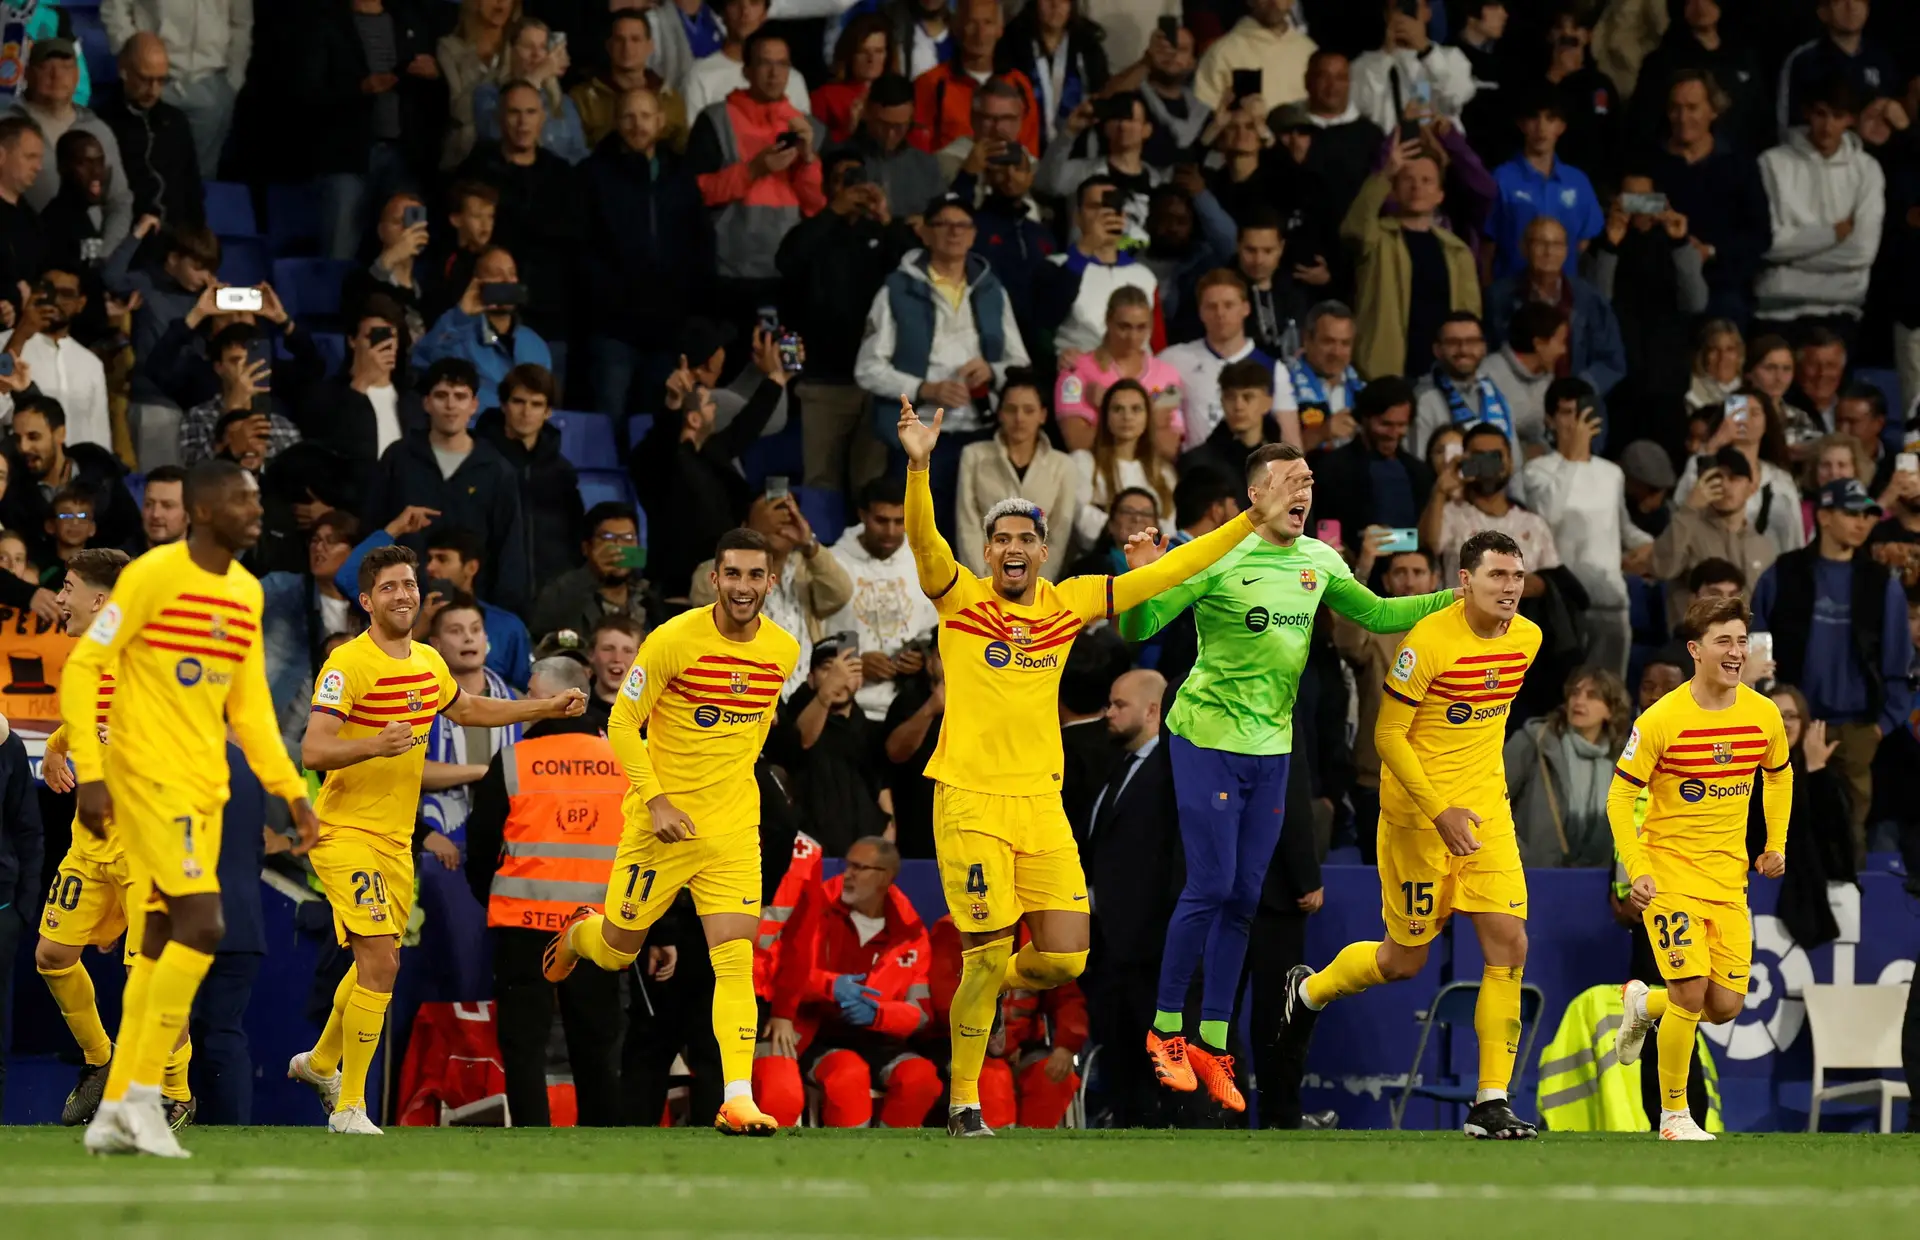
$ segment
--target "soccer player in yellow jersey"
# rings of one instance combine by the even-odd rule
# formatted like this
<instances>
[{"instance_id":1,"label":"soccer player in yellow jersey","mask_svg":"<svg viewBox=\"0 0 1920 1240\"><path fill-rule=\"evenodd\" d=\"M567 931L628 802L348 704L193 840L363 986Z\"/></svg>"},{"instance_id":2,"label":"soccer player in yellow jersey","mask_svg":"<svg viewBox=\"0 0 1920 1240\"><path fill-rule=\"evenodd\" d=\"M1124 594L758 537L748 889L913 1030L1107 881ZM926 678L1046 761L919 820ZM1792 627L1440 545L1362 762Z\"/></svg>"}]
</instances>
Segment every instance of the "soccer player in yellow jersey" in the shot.
<instances>
[{"instance_id":1,"label":"soccer player in yellow jersey","mask_svg":"<svg viewBox=\"0 0 1920 1240\"><path fill-rule=\"evenodd\" d=\"M1060 800L1063 756L1058 725L1058 687L1071 644L1086 624L1111 619L1204 570L1271 521L1301 534L1311 500L1311 472L1303 460L1274 461L1251 489L1253 508L1211 532L1121 576L1079 576L1055 585L1043 579L1047 514L1025 499L1002 500L986 513L984 558L992 577L981 579L962 567L935 526L928 472L944 411L924 425L903 395L898 435L909 462L906 508L907 537L921 586L940 614L939 647L945 671L947 712L926 775L935 782L934 834L944 893L963 942L963 972L951 1006L952 1050L949 1133L961 1137L992 1136L980 1113L978 1082L1001 991L1050 989L1078 977L1085 965L1090 937L1086 887L1077 848ZM1013 954L1015 932L1023 919L1033 934L1029 944ZM1143 555L1158 531L1148 530L1129 541Z\"/></svg>"},{"instance_id":2,"label":"soccer player in yellow jersey","mask_svg":"<svg viewBox=\"0 0 1920 1240\"><path fill-rule=\"evenodd\" d=\"M414 890L413 836L422 783L427 735L437 713L460 725L487 728L584 714L586 696L578 689L540 700L498 699L461 693L439 652L410 636L421 605L416 556L410 549L392 544L367 553L358 568L359 603L372 619L368 630L334 650L321 670L312 699L312 717L301 746L306 769L327 773L315 806L321 829L309 858L332 908L338 942L351 950L355 961L337 987L329 1020L313 1049L293 1056L287 1076L314 1086L328 1112L328 1128L335 1133L381 1135L366 1110L365 1079L380 1036L399 967L399 942L408 922Z\"/></svg>"},{"instance_id":3,"label":"soccer player in yellow jersey","mask_svg":"<svg viewBox=\"0 0 1920 1240\"><path fill-rule=\"evenodd\" d=\"M1687 1110L1686 1089L1698 1022L1721 1023L1735 1019L1745 1005L1753 944L1746 889L1748 807L1756 782L1764 780L1765 845L1753 868L1769 878L1783 875L1793 780L1785 725L1774 702L1743 684L1740 676L1748 656L1749 610L1741 598L1702 598L1690 605L1682 626L1694 665L1693 677L1641 714L1618 762L1608 801L1608 817L1619 856L1631 883L1630 904L1643 917L1667 988L1662 992L1635 980L1624 987L1625 1013L1615 1044L1622 1065L1638 1061L1649 1029L1657 1022L1662 1112L1658 1135L1663 1140L1710 1141L1716 1138L1699 1128ZM1643 787L1652 794L1644 825L1635 829L1632 806Z\"/></svg>"},{"instance_id":4,"label":"soccer player in yellow jersey","mask_svg":"<svg viewBox=\"0 0 1920 1240\"><path fill-rule=\"evenodd\" d=\"M253 477L231 461L209 460L192 468L184 491L192 528L186 540L149 551L124 568L110 598L65 663L59 695L77 786L77 814L83 830L104 840L110 821L126 849L131 876L146 899L140 949L124 992L121 1027L102 1102L86 1134L89 1151L185 1157L163 1113L160 1088L166 1059L186 1026L193 999L224 930L217 872L223 807L228 795L226 747L229 728L267 791L289 801L303 854L318 833L303 779L286 756L266 681L261 641L262 592L258 581L234 559L259 540L262 508ZM115 684L111 746L103 746L96 730L99 694L109 672Z\"/></svg>"},{"instance_id":5,"label":"soccer player in yellow jersey","mask_svg":"<svg viewBox=\"0 0 1920 1240\"><path fill-rule=\"evenodd\" d=\"M1321 972L1299 965L1289 975L1279 1041L1289 1070L1301 1069L1317 1012L1335 999L1419 974L1442 923L1457 911L1474 925L1485 962L1474 1022L1479 1048L1479 1088L1463 1130L1475 1138L1524 1139L1537 1136L1536 1127L1515 1115L1507 1098L1519 1036L1527 895L1503 765L1505 727L1512 702L1541 643L1541 629L1517 612L1527 579L1521 549L1508 535L1483 530L1464 541L1458 562L1462 600L1419 621L1403 639L1387 677L1374 740L1382 762L1378 856L1387 939L1351 943Z\"/></svg>"},{"instance_id":6,"label":"soccer player in yellow jersey","mask_svg":"<svg viewBox=\"0 0 1920 1240\"><path fill-rule=\"evenodd\" d=\"M712 1018L724 1074L723 1099L714 1126L725 1135L772 1136L778 1124L752 1100L751 1071L759 1024L751 967L762 889L759 840L760 802L753 767L775 719L780 691L799 659L799 642L761 612L774 582L769 543L753 529L734 529L718 540L709 579L718 596L713 605L685 612L655 629L642 645L611 710L607 735L630 783L623 805L626 823L602 909L582 905L548 947L545 974L550 982L562 982L582 958L607 971L620 971L636 960L649 929L688 886L707 939L715 979Z\"/></svg>"}]
</instances>

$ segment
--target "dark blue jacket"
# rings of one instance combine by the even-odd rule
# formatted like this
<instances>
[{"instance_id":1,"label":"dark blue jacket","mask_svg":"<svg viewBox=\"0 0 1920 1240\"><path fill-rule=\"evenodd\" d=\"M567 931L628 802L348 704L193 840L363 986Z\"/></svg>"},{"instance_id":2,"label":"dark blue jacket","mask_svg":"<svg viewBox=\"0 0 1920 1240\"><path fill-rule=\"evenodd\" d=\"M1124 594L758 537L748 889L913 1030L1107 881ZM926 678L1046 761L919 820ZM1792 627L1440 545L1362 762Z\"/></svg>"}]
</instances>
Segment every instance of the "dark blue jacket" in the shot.
<instances>
[{"instance_id":1,"label":"dark blue jacket","mask_svg":"<svg viewBox=\"0 0 1920 1240\"><path fill-rule=\"evenodd\" d=\"M1694 165L1663 149L1649 155L1645 166L1658 191L1667 195L1673 208L1686 216L1691 233L1716 251L1703 272L1711 290L1749 298L1762 255L1771 247L1771 211L1755 157L1737 153L1722 141L1711 154Z\"/></svg>"},{"instance_id":2,"label":"dark blue jacket","mask_svg":"<svg viewBox=\"0 0 1920 1240\"><path fill-rule=\"evenodd\" d=\"M975 217L976 235L972 251L985 257L1008 295L1023 341L1027 342L1031 353L1036 346L1038 324L1033 311L1036 275L1046 266L1046 259L1060 249L1052 233L1027 215L1025 204L990 195L981 201ZM969 200L975 200L975 179L965 173L959 174L949 191Z\"/></svg>"},{"instance_id":3,"label":"dark blue jacket","mask_svg":"<svg viewBox=\"0 0 1920 1240\"><path fill-rule=\"evenodd\" d=\"M653 160L628 149L617 132L607 136L581 166L586 202L581 267L575 287L584 291L591 331L649 349L668 349L689 313L697 309L714 274L713 230L696 181L679 158L662 146Z\"/></svg>"},{"instance_id":4,"label":"dark blue jacket","mask_svg":"<svg viewBox=\"0 0 1920 1240\"><path fill-rule=\"evenodd\" d=\"M1571 373L1590 382L1602 397L1626 375L1627 359L1618 319L1610 305L1593 284L1577 276L1563 276L1572 286L1572 320L1570 332ZM1486 292L1485 326L1490 351L1506 344L1505 332L1520 301L1523 276L1497 281Z\"/></svg>"},{"instance_id":5,"label":"dark blue jacket","mask_svg":"<svg viewBox=\"0 0 1920 1240\"><path fill-rule=\"evenodd\" d=\"M20 917L30 925L37 919L43 863L44 838L36 788L23 742L17 734L11 734L0 746L0 916L17 906Z\"/></svg>"},{"instance_id":6,"label":"dark blue jacket","mask_svg":"<svg viewBox=\"0 0 1920 1240\"><path fill-rule=\"evenodd\" d=\"M259 880L264 858L263 827L266 821L267 794L247 763L241 750L230 741L227 746L230 794L223 813L222 842L217 872L220 885L225 933L216 950L222 953L264 953L266 948Z\"/></svg>"}]
</instances>

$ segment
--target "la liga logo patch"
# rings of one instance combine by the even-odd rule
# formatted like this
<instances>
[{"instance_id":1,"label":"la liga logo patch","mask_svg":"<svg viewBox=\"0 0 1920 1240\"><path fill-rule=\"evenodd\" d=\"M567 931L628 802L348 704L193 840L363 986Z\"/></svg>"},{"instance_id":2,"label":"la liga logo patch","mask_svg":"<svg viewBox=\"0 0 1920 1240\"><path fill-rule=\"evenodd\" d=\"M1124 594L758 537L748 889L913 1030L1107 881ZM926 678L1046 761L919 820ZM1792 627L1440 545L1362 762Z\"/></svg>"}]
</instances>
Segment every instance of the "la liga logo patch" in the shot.
<instances>
[{"instance_id":1,"label":"la liga logo patch","mask_svg":"<svg viewBox=\"0 0 1920 1240\"><path fill-rule=\"evenodd\" d=\"M630 700L638 701L642 695L646 680L644 670L638 666L634 666L630 670L623 684L621 691L622 695Z\"/></svg>"},{"instance_id":2,"label":"la liga logo patch","mask_svg":"<svg viewBox=\"0 0 1920 1240\"><path fill-rule=\"evenodd\" d=\"M316 690L315 699L316 703L324 705L337 706L341 704L344 694L344 676L338 669L331 669L324 674Z\"/></svg>"},{"instance_id":3,"label":"la liga logo patch","mask_svg":"<svg viewBox=\"0 0 1920 1240\"><path fill-rule=\"evenodd\" d=\"M1410 648L1403 648L1397 655L1391 672L1395 678L1403 682L1409 681L1416 665L1416 655L1414 650Z\"/></svg>"}]
</instances>

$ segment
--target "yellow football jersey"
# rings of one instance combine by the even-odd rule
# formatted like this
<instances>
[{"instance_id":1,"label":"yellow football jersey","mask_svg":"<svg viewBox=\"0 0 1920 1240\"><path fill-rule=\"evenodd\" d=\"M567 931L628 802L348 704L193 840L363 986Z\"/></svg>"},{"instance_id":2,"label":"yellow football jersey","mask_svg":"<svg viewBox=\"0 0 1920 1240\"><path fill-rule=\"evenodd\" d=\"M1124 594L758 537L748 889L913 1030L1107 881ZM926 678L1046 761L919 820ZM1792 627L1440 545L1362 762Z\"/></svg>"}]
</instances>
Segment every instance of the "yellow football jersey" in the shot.
<instances>
[{"instance_id":1,"label":"yellow football jersey","mask_svg":"<svg viewBox=\"0 0 1920 1240\"><path fill-rule=\"evenodd\" d=\"M411 840L420 801L426 739L435 716L456 702L460 691L441 655L425 642L411 641L408 655L399 659L379 648L368 631L339 646L327 660L313 690L312 710L341 718L340 738L357 740L377 733L393 722L407 723L413 728L414 746L402 756L372 758L326 773L314 806L323 837L338 830L358 831L405 845Z\"/></svg>"},{"instance_id":2,"label":"yellow football jersey","mask_svg":"<svg viewBox=\"0 0 1920 1240\"><path fill-rule=\"evenodd\" d=\"M1729 903L1743 902L1746 893L1749 804L1758 773L1765 770L1769 784L1768 819L1784 822L1791 792L1788 742L1778 707L1768 698L1741 684L1731 707L1713 712L1695 701L1690 685L1682 684L1641 714L1617 763L1616 776L1633 787L1650 789L1651 804L1637 840L1620 849L1630 878L1651 873L1658 891ZM1786 781L1784 796L1771 795L1775 782Z\"/></svg>"},{"instance_id":3,"label":"yellow football jersey","mask_svg":"<svg viewBox=\"0 0 1920 1240\"><path fill-rule=\"evenodd\" d=\"M776 716L781 689L799 660L797 639L763 615L753 638L740 643L721 636L711 605L683 613L654 629L643 644L609 715L608 738L627 773L630 788L622 804L629 824L647 823L647 801L664 793L692 820L698 835L705 839L758 828L760 805L753 767Z\"/></svg>"},{"instance_id":4,"label":"yellow football jersey","mask_svg":"<svg viewBox=\"0 0 1920 1240\"><path fill-rule=\"evenodd\" d=\"M1380 799L1383 819L1400 826L1429 826L1437 815L1453 805L1474 810L1489 827L1502 823L1512 831L1503 759L1506 725L1512 702L1541 643L1541 631L1532 621L1516 614L1504 634L1485 640L1469 627L1463 599L1419 621L1402 640L1384 684L1386 697L1376 730L1376 744L1382 758ZM1410 747L1412 761L1397 760Z\"/></svg>"},{"instance_id":5,"label":"yellow football jersey","mask_svg":"<svg viewBox=\"0 0 1920 1240\"><path fill-rule=\"evenodd\" d=\"M103 610L69 656L61 677L60 701L76 777L82 782L98 781L110 771L136 774L161 783L209 812L228 796L226 746L229 724L256 775L270 793L290 799L305 798L305 784L284 750L266 679L260 635L262 592L258 580L236 561L219 576L198 567L185 540L146 552L124 568ZM101 746L95 727L101 684L110 667L115 684L111 749Z\"/></svg>"},{"instance_id":6,"label":"yellow football jersey","mask_svg":"<svg viewBox=\"0 0 1920 1240\"><path fill-rule=\"evenodd\" d=\"M97 838L80 825L77 814L73 821L69 854L81 860L110 864L124 855L124 846L109 822L106 838ZM102 672L101 677L95 719L96 729L108 727L114 688L114 680L111 674ZM63 723L47 740L50 747L63 742L67 729Z\"/></svg>"}]
</instances>

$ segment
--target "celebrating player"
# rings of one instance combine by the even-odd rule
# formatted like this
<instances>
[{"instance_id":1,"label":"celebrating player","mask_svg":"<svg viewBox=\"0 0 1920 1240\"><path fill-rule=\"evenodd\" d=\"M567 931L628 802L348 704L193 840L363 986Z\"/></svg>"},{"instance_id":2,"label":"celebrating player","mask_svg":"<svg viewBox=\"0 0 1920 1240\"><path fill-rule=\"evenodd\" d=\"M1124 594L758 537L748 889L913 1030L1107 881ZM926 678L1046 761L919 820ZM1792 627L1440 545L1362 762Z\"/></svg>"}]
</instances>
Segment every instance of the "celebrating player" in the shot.
<instances>
[{"instance_id":1,"label":"celebrating player","mask_svg":"<svg viewBox=\"0 0 1920 1240\"><path fill-rule=\"evenodd\" d=\"M1003 499L986 514L984 556L990 581L964 571L935 527L928 470L944 411L924 426L904 396L898 434L909 462L906 521L919 582L942 618L938 643L946 675L947 711L926 775L935 782L934 831L943 887L954 922L963 929L962 975L949 1012L953 1041L948 1131L959 1137L992 1136L981 1115L977 1086L1001 990L1046 990L1077 977L1085 966L1090 936L1084 876L1060 798L1063 756L1057 723L1058 686L1071 643L1085 624L1117 615L1207 568L1266 524L1305 520L1312 476L1303 460L1268 461L1251 511L1121 577L1082 576L1054 585L1040 576L1047 557L1045 513L1026 499ZM1024 916L1033 939L1013 955L1016 925Z\"/></svg>"},{"instance_id":2,"label":"celebrating player","mask_svg":"<svg viewBox=\"0 0 1920 1240\"><path fill-rule=\"evenodd\" d=\"M1648 1030L1657 1022L1662 1111L1658 1134L1662 1140L1710 1141L1716 1138L1697 1127L1686 1106L1687 1084L1698 1022L1719 1024L1737 1018L1746 1000L1753 939L1746 899L1746 838L1749 804L1757 773L1765 780L1766 845L1753 867L1768 878L1782 876L1793 783L1786 731L1777 705L1741 682L1748 654L1749 610L1737 597L1696 599L1686 613L1683 630L1694 665L1693 677L1642 713L1621 754L1608 800L1608 816L1620 858L1631 881L1630 905L1643 917L1668 988L1660 992L1634 980L1624 987L1625 1015L1615 1043L1620 1064L1637 1062ZM1651 802L1643 827L1636 834L1632 805L1642 787L1650 788Z\"/></svg>"},{"instance_id":3,"label":"celebrating player","mask_svg":"<svg viewBox=\"0 0 1920 1240\"><path fill-rule=\"evenodd\" d=\"M1290 1070L1301 1068L1316 1015L1329 1001L1419 973L1441 924L1456 910L1472 919L1485 961L1474 1021L1480 1059L1478 1092L1463 1129L1475 1138L1522 1139L1537 1136L1535 1127L1515 1115L1507 1099L1519 1034L1527 894L1502 764L1506 716L1541 642L1541 629L1517 612L1526 577L1522 553L1513 539L1495 530L1469 536L1460 551L1461 601L1420 621L1403 639L1389 673L1374 737L1383 766L1378 853L1387 941L1349 943L1322 972L1300 965L1289 973L1280 1040Z\"/></svg>"},{"instance_id":4,"label":"celebrating player","mask_svg":"<svg viewBox=\"0 0 1920 1240\"><path fill-rule=\"evenodd\" d=\"M186 1027L193 999L224 932L218 875L223 807L228 795L226 746L229 727L266 790L289 801L304 854L319 830L300 775L284 751L265 675L261 636L262 592L258 581L234 558L258 542L262 508L253 477L231 461L211 460L194 466L184 485L191 530L185 540L154 549L125 566L106 605L66 661L59 696L77 786L77 813L81 826L96 839L106 839L110 821L126 848L131 879L146 896L140 949L124 992L121 1031L101 1103L85 1137L90 1152L187 1157L165 1120L160 1091L165 1060ZM96 729L101 692L109 667L114 682L113 744L104 747Z\"/></svg>"},{"instance_id":5,"label":"celebrating player","mask_svg":"<svg viewBox=\"0 0 1920 1240\"><path fill-rule=\"evenodd\" d=\"M1204 572L1124 613L1119 630L1130 641L1146 640L1191 604L1201 653L1165 721L1188 878L1167 932L1155 1015L1145 1043L1159 1081L1177 1091L1194 1091L1198 1076L1216 1101L1235 1112L1245 1109L1226 1050L1227 1031L1242 978L1250 927L1284 819L1294 705L1319 602L1373 632L1400 633L1456 599L1456 590L1383 601L1355 579L1337 550L1303 534L1305 515L1283 510ZM1248 496L1256 503L1269 485L1268 462L1298 460L1302 454L1292 445L1272 444L1247 456ZM1183 1010L1194 967L1205 962L1198 1046L1185 1041ZM1160 548L1149 545L1128 558L1135 567L1157 557Z\"/></svg>"},{"instance_id":6,"label":"celebrating player","mask_svg":"<svg viewBox=\"0 0 1920 1240\"><path fill-rule=\"evenodd\" d=\"M642 646L612 709L607 732L631 784L623 806L627 822L601 911L582 905L548 947L545 974L550 982L562 982L582 957L604 970L619 971L632 964L645 943L647 930L689 885L704 928L715 977L712 1017L725 1080L715 1128L728 1135L772 1136L779 1126L752 1099L751 1069L759 1022L753 983L753 948L761 897L760 804L753 767L774 721L780 692L800 657L798 641L761 612L774 584L770 546L761 534L745 528L728 531L717 544L709 579L719 597L711 606L685 612L655 629Z\"/></svg>"},{"instance_id":7,"label":"celebrating player","mask_svg":"<svg viewBox=\"0 0 1920 1240\"><path fill-rule=\"evenodd\" d=\"M425 761L425 740L436 714L444 713L456 725L488 728L584 714L585 694L576 688L539 700L499 699L461 692L438 651L410 637L421 604L414 552L390 545L368 552L358 567L359 603L372 619L368 630L336 649L324 665L314 691L310 722L302 743L302 762L311 771L328 772L315 808L321 828L310 859L333 911L336 936L355 959L336 989L328 1022L313 1049L293 1056L287 1076L314 1086L328 1112L328 1128L335 1133L381 1135L366 1111L365 1085L399 968L399 940L408 923L414 887L413 835Z\"/></svg>"}]
</instances>

